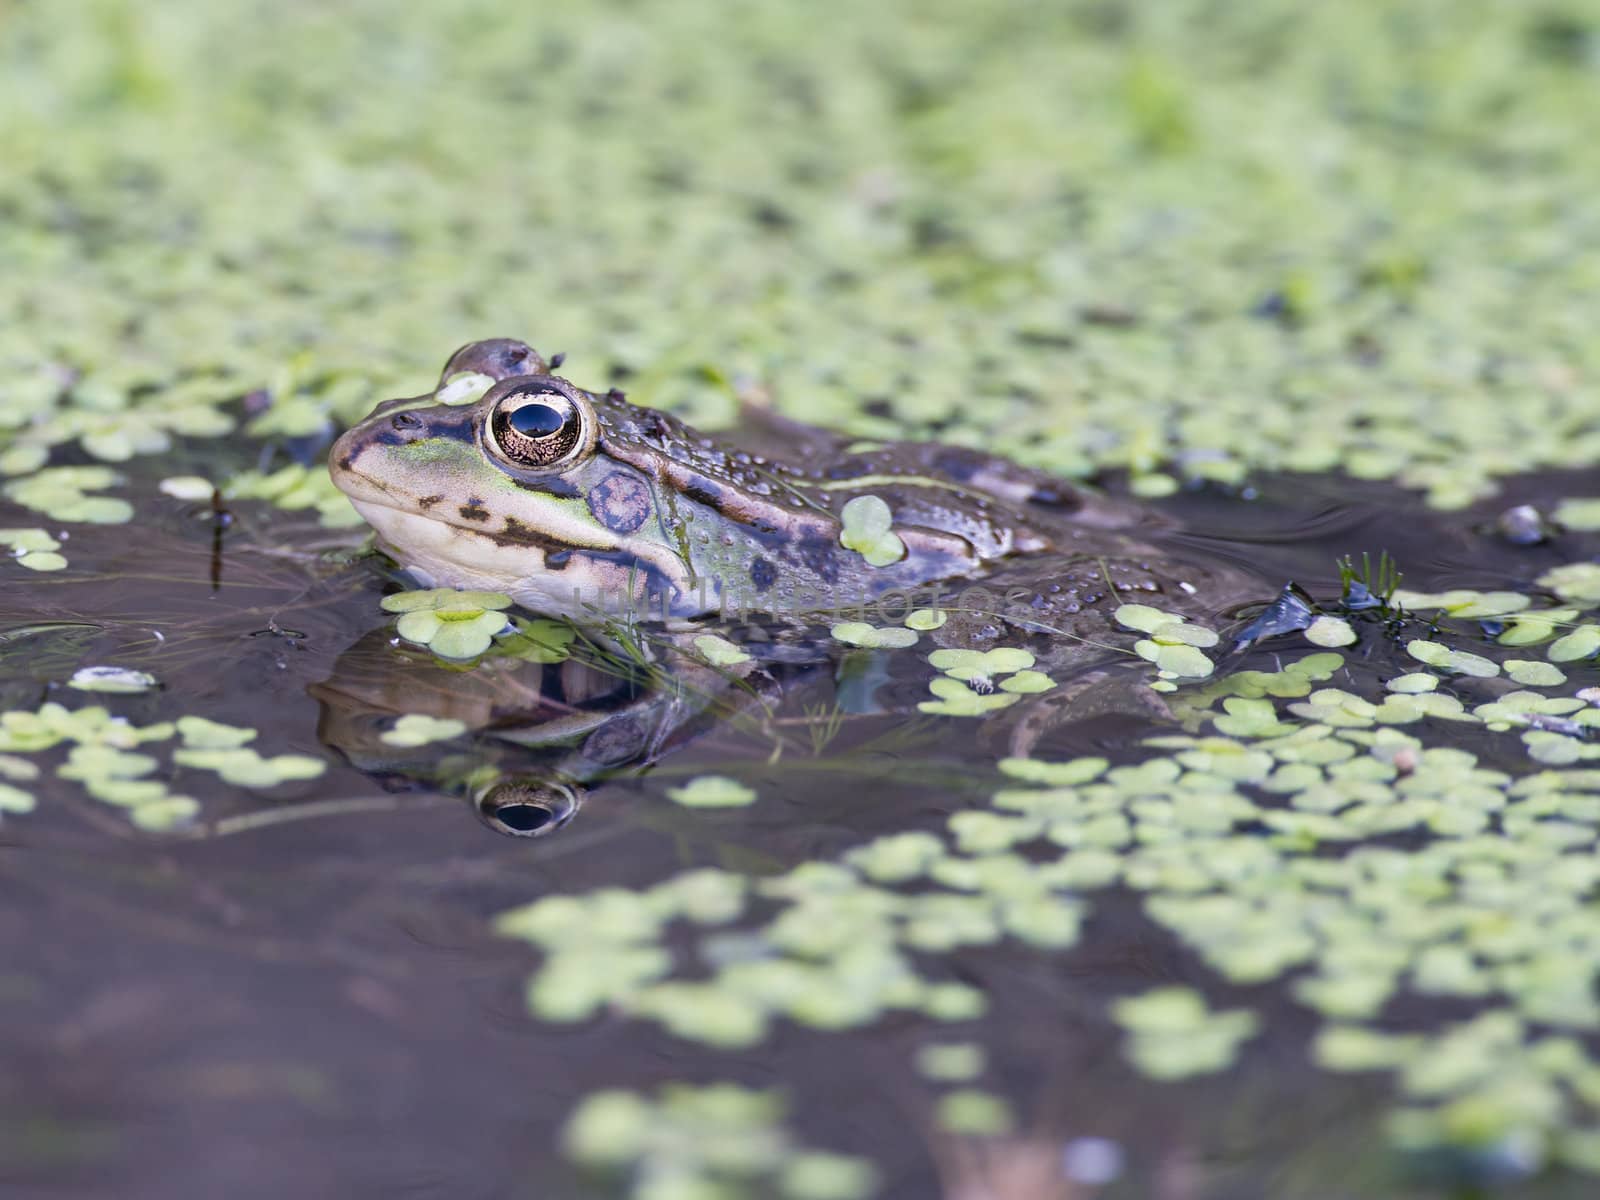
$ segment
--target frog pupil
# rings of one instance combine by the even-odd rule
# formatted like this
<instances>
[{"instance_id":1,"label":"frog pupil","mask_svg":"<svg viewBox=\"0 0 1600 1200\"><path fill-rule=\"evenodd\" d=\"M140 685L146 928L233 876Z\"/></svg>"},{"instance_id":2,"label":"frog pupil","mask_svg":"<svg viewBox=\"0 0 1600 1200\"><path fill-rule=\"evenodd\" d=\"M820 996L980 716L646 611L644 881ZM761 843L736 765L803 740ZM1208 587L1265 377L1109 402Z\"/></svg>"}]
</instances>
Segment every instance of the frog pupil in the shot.
<instances>
[{"instance_id":1,"label":"frog pupil","mask_svg":"<svg viewBox=\"0 0 1600 1200\"><path fill-rule=\"evenodd\" d=\"M509 415L508 425L516 432L528 437L545 437L560 430L566 418L564 414L553 407L545 404L530 404L516 410Z\"/></svg>"}]
</instances>

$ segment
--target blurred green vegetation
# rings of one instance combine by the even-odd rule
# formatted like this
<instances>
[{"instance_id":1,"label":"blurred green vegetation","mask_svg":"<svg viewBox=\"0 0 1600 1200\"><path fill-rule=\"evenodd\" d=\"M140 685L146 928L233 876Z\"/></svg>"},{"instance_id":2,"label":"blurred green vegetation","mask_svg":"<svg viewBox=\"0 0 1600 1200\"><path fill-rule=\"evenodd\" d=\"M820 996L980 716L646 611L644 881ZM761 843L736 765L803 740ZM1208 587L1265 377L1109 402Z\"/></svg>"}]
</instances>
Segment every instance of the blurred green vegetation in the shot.
<instances>
[{"instance_id":1,"label":"blurred green vegetation","mask_svg":"<svg viewBox=\"0 0 1600 1200\"><path fill-rule=\"evenodd\" d=\"M730 418L729 385L766 387L784 410L877 436L920 434L990 444L1072 475L1122 466L1152 493L1184 475L1236 480L1253 468L1342 469L1417 486L1446 506L1483 494L1496 474L1600 457L1594 298L1600 289L1600 147L1591 122L1600 78L1600 6L1575 0L1231 5L1208 0L762 5L703 0L653 7L617 0L549 6L466 0L401 9L371 0L314 4L11 0L0 8L0 409L54 426L0 470L30 470L49 446L98 432L113 456L161 449L160 419L149 414L108 440L108 410L186 411L213 433L205 407L262 388L275 403L251 428L260 435L313 433L387 395L420 392L451 348L476 336L515 335L572 355L571 375L713 422Z\"/></svg>"}]
</instances>

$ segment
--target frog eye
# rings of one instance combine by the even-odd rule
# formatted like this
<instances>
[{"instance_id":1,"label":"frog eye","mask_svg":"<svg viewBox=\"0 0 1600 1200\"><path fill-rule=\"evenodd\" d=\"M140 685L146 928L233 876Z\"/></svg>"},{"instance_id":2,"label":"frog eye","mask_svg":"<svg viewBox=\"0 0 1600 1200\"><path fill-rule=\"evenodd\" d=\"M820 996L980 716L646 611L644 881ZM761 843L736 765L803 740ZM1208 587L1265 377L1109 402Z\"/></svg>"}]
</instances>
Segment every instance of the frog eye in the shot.
<instances>
[{"instance_id":1,"label":"frog eye","mask_svg":"<svg viewBox=\"0 0 1600 1200\"><path fill-rule=\"evenodd\" d=\"M481 820L497 832L515 837L540 837L549 835L567 823L582 805L582 790L559 782L517 777L496 783L477 797L476 806Z\"/></svg>"},{"instance_id":2,"label":"frog eye","mask_svg":"<svg viewBox=\"0 0 1600 1200\"><path fill-rule=\"evenodd\" d=\"M537 471L564 470L587 454L593 445L595 424L593 413L586 402L551 383L531 381L511 388L493 402L486 425L486 440L493 451L512 466Z\"/></svg>"}]
</instances>

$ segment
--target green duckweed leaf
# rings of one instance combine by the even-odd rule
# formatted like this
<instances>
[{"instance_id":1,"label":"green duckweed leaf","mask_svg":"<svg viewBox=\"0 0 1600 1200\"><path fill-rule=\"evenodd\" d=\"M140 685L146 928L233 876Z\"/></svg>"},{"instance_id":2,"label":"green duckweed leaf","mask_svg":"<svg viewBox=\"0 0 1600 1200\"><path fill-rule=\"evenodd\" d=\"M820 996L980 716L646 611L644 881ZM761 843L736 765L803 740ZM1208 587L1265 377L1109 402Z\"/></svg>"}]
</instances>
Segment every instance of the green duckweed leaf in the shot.
<instances>
[{"instance_id":1,"label":"green duckweed leaf","mask_svg":"<svg viewBox=\"0 0 1600 1200\"><path fill-rule=\"evenodd\" d=\"M940 1127L949 1133L973 1136L997 1136L1010 1132L1014 1125L1014 1119L1010 1107L1003 1098L987 1091L969 1088L963 1088L952 1091L941 1097L935 1112L935 1120Z\"/></svg>"},{"instance_id":2,"label":"green duckweed leaf","mask_svg":"<svg viewBox=\"0 0 1600 1200\"><path fill-rule=\"evenodd\" d=\"M1437 668L1477 677L1492 677L1500 672L1499 664L1481 656L1451 648L1439 643L1417 639L1408 643L1406 649L1412 657Z\"/></svg>"},{"instance_id":3,"label":"green duckweed leaf","mask_svg":"<svg viewBox=\"0 0 1600 1200\"><path fill-rule=\"evenodd\" d=\"M926 1078L942 1082L962 1082L972 1080L981 1074L985 1066L985 1055L983 1049L975 1043L962 1042L958 1043L935 1043L922 1047L916 1054L916 1068Z\"/></svg>"},{"instance_id":4,"label":"green duckweed leaf","mask_svg":"<svg viewBox=\"0 0 1600 1200\"><path fill-rule=\"evenodd\" d=\"M216 772L225 782L247 788L267 788L285 782L315 778L325 772L326 764L322 759L301 755L287 754L265 759L253 749L241 748L184 748L174 751L173 761L179 765Z\"/></svg>"},{"instance_id":5,"label":"green duckweed leaf","mask_svg":"<svg viewBox=\"0 0 1600 1200\"><path fill-rule=\"evenodd\" d=\"M877 496L864 495L852 498L843 507L840 513L842 524L839 540L842 545L861 554L872 567L887 566L905 557L906 549L904 542L891 529L892 515L887 503Z\"/></svg>"},{"instance_id":6,"label":"green duckweed leaf","mask_svg":"<svg viewBox=\"0 0 1600 1200\"><path fill-rule=\"evenodd\" d=\"M394 726L380 735L380 740L389 745L400 747L414 747L452 739L464 733L467 729L465 722L452 718L439 718L422 714L405 714L398 718Z\"/></svg>"},{"instance_id":7,"label":"green duckweed leaf","mask_svg":"<svg viewBox=\"0 0 1600 1200\"><path fill-rule=\"evenodd\" d=\"M18 814L32 812L36 806L35 796L9 784L0 783L0 812Z\"/></svg>"},{"instance_id":8,"label":"green duckweed leaf","mask_svg":"<svg viewBox=\"0 0 1600 1200\"><path fill-rule=\"evenodd\" d=\"M486 610L502 610L511 607L512 599L503 593L488 591L475 591L440 588L408 591L391 594L382 598L381 607L388 613L405 613L417 611L445 612L473 618Z\"/></svg>"},{"instance_id":9,"label":"green duckweed leaf","mask_svg":"<svg viewBox=\"0 0 1600 1200\"><path fill-rule=\"evenodd\" d=\"M435 403L448 406L460 406L475 403L496 383L493 377L482 373L463 371L452 374L434 393Z\"/></svg>"},{"instance_id":10,"label":"green duckweed leaf","mask_svg":"<svg viewBox=\"0 0 1600 1200\"><path fill-rule=\"evenodd\" d=\"M215 485L203 476L190 475L168 477L161 480L157 489L164 494L179 500L196 503L209 502L215 493Z\"/></svg>"},{"instance_id":11,"label":"green duckweed leaf","mask_svg":"<svg viewBox=\"0 0 1600 1200\"><path fill-rule=\"evenodd\" d=\"M192 823L200 811L200 804L190 796L169 795L133 806L129 811L129 820L136 826L149 832L169 832Z\"/></svg>"},{"instance_id":12,"label":"green duckweed leaf","mask_svg":"<svg viewBox=\"0 0 1600 1200\"><path fill-rule=\"evenodd\" d=\"M1550 662L1569 662L1592 658L1600 649L1600 625L1585 624L1580 626L1551 643L1546 652Z\"/></svg>"},{"instance_id":13,"label":"green duckweed leaf","mask_svg":"<svg viewBox=\"0 0 1600 1200\"><path fill-rule=\"evenodd\" d=\"M159 682L153 675L128 668L109 666L92 666L78 669L68 682L71 687L81 690L114 694L136 694L159 686Z\"/></svg>"},{"instance_id":14,"label":"green duckweed leaf","mask_svg":"<svg viewBox=\"0 0 1600 1200\"><path fill-rule=\"evenodd\" d=\"M46 514L58 520L71 523L119 524L129 521L133 514L133 506L124 500L87 494L123 483L122 476L106 467L49 467L7 483L2 490L7 497L20 505Z\"/></svg>"},{"instance_id":15,"label":"green duckweed leaf","mask_svg":"<svg viewBox=\"0 0 1600 1200\"><path fill-rule=\"evenodd\" d=\"M716 635L705 634L694 637L694 645L701 655L714 666L732 666L752 661L751 656L737 645Z\"/></svg>"},{"instance_id":16,"label":"green duckweed leaf","mask_svg":"<svg viewBox=\"0 0 1600 1200\"><path fill-rule=\"evenodd\" d=\"M866 1200L875 1190L878 1176L874 1167L865 1159L817 1151L804 1151L789 1157L780 1170L777 1179L779 1191L788 1200Z\"/></svg>"},{"instance_id":17,"label":"green duckweed leaf","mask_svg":"<svg viewBox=\"0 0 1600 1200\"><path fill-rule=\"evenodd\" d=\"M1584 562L1552 568L1537 579L1538 585L1552 591L1563 600L1579 604L1584 607L1592 607L1600 603L1600 564Z\"/></svg>"},{"instance_id":18,"label":"green duckweed leaf","mask_svg":"<svg viewBox=\"0 0 1600 1200\"><path fill-rule=\"evenodd\" d=\"M933 701L921 701L918 706L919 711L930 714L965 717L980 716L1015 703L1020 697L1016 694L1000 692L980 693L961 680L941 675L930 681L928 686L938 699Z\"/></svg>"},{"instance_id":19,"label":"green duckweed leaf","mask_svg":"<svg viewBox=\"0 0 1600 1200\"><path fill-rule=\"evenodd\" d=\"M673 801L685 807L698 808L714 808L743 807L752 804L757 797L754 791L736 780L727 777L707 775L694 778L681 787L667 789L667 794Z\"/></svg>"},{"instance_id":20,"label":"green duckweed leaf","mask_svg":"<svg viewBox=\"0 0 1600 1200\"><path fill-rule=\"evenodd\" d=\"M1335 616L1318 616L1304 631L1304 637L1312 644L1325 647L1333 647L1349 645L1357 641L1357 634L1348 621Z\"/></svg>"},{"instance_id":21,"label":"green duckweed leaf","mask_svg":"<svg viewBox=\"0 0 1600 1200\"><path fill-rule=\"evenodd\" d=\"M1551 663L1532 660L1508 659L1502 664L1508 676L1515 682L1524 686L1549 687L1558 686L1566 682L1566 674Z\"/></svg>"},{"instance_id":22,"label":"green duckweed leaf","mask_svg":"<svg viewBox=\"0 0 1600 1200\"><path fill-rule=\"evenodd\" d=\"M1116 609L1113 615L1115 620L1124 627L1146 633L1151 633L1162 628L1183 623L1183 618L1170 614L1149 606L1137 604L1123 604Z\"/></svg>"},{"instance_id":23,"label":"green duckweed leaf","mask_svg":"<svg viewBox=\"0 0 1600 1200\"><path fill-rule=\"evenodd\" d=\"M836 623L831 627L830 634L836 640L848 645L873 648L900 649L915 645L919 636L912 630L900 627L877 627L867 623L853 621Z\"/></svg>"},{"instance_id":24,"label":"green duckweed leaf","mask_svg":"<svg viewBox=\"0 0 1600 1200\"><path fill-rule=\"evenodd\" d=\"M191 715L179 718L175 723L176 729L186 746L204 749L227 749L239 747L255 739L258 731L249 728L232 726L212 721L206 718Z\"/></svg>"},{"instance_id":25,"label":"green duckweed leaf","mask_svg":"<svg viewBox=\"0 0 1600 1200\"><path fill-rule=\"evenodd\" d=\"M1047 674L1033 670L1022 670L1000 681L998 686L1002 692L1021 694L1035 694L1051 690L1056 684Z\"/></svg>"}]
</instances>

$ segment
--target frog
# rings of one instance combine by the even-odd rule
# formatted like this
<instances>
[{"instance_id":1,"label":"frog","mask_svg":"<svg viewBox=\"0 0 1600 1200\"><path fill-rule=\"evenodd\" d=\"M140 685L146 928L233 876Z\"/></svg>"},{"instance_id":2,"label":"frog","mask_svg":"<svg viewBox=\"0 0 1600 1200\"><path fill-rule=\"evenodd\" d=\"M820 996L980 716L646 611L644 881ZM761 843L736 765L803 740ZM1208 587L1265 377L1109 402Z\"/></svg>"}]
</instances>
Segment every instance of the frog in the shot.
<instances>
[{"instance_id":1,"label":"frog","mask_svg":"<svg viewBox=\"0 0 1600 1200\"><path fill-rule=\"evenodd\" d=\"M432 395L388 401L338 439L328 458L332 479L376 533L378 545L423 585L501 591L531 611L574 619L598 611L647 612L665 619L692 619L731 611L788 614L858 606L937 581L993 579L1020 560L1053 562L1056 580L1078 580L1026 599L1040 619L1095 603L1107 591L1193 594L1136 561L1153 553L1133 535L1149 513L977 449L934 442L866 443L746 406L743 424L753 438L785 450L775 454L702 433L666 411L631 404L620 391L592 392L575 385L524 341L494 338L466 345L449 358ZM864 504L889 519L876 544L863 548L848 527L851 510Z\"/></svg>"},{"instance_id":2,"label":"frog","mask_svg":"<svg viewBox=\"0 0 1600 1200\"><path fill-rule=\"evenodd\" d=\"M1054 725L1114 710L1163 715L1162 698L1144 686L1150 670L1128 651L1136 637L1113 620L1117 607L1134 601L1204 622L1263 595L1262 580L1224 564L1175 557L1159 541L1173 524L1148 508L979 449L933 441L871 441L801 423L747 399L732 434L705 434L671 413L632 403L620 390L585 390L525 341L499 338L469 343L450 356L430 393L386 401L335 441L328 458L331 477L374 531L376 546L419 585L503 592L523 609L586 626L650 628L649 651L679 677L705 668L694 638L712 631L734 638L750 653L728 673L730 687L746 688L808 655L818 661L842 649L828 634L847 615L897 626L913 608L937 615L919 637L921 650L1023 648L1053 686L1008 710L998 736L1002 753L1027 753ZM568 797L575 783L568 772L558 785Z\"/></svg>"}]
</instances>

